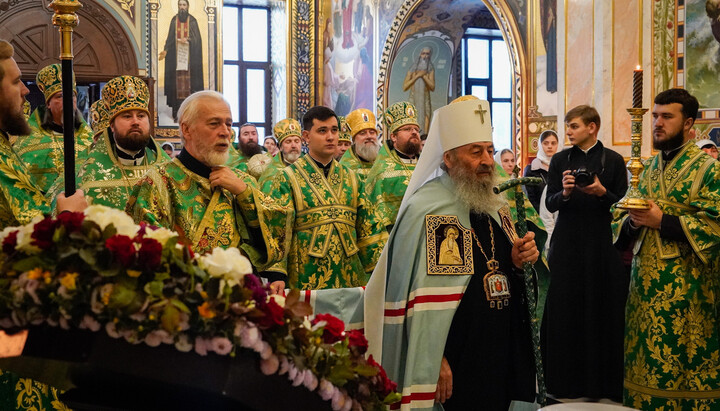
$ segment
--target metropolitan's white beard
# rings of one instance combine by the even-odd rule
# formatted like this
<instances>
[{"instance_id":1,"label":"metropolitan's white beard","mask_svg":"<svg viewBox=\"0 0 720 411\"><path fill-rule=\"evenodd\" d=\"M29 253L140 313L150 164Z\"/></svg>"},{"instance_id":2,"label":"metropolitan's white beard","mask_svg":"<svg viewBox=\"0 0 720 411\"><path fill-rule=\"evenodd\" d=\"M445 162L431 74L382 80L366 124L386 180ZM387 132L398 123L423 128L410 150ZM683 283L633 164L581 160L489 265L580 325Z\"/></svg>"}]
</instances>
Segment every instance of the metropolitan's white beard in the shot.
<instances>
[{"instance_id":1,"label":"metropolitan's white beard","mask_svg":"<svg viewBox=\"0 0 720 411\"><path fill-rule=\"evenodd\" d=\"M371 144L373 145L365 144L356 144L355 147L356 154L361 157L365 160L372 162L376 159L379 152L380 146L379 144Z\"/></svg>"},{"instance_id":2,"label":"metropolitan's white beard","mask_svg":"<svg viewBox=\"0 0 720 411\"><path fill-rule=\"evenodd\" d=\"M491 189L497 184L497 176L493 170L491 177L479 178L471 171L462 167L459 167L450 175L456 186L456 192L460 201L469 208L472 212L492 215L498 211L501 207L507 204L505 197L499 194L495 194Z\"/></svg>"}]
</instances>

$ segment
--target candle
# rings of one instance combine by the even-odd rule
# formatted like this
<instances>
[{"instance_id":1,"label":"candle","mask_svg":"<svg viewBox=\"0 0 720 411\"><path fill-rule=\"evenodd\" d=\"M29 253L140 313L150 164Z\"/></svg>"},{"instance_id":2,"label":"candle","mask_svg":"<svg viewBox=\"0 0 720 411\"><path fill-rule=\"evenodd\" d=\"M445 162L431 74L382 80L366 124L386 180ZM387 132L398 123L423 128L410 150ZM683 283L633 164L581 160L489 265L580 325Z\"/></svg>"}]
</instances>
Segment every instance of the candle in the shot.
<instances>
[{"instance_id":1,"label":"candle","mask_svg":"<svg viewBox=\"0 0 720 411\"><path fill-rule=\"evenodd\" d=\"M633 74L633 108L641 108L642 106L643 79L643 70L638 65Z\"/></svg>"}]
</instances>

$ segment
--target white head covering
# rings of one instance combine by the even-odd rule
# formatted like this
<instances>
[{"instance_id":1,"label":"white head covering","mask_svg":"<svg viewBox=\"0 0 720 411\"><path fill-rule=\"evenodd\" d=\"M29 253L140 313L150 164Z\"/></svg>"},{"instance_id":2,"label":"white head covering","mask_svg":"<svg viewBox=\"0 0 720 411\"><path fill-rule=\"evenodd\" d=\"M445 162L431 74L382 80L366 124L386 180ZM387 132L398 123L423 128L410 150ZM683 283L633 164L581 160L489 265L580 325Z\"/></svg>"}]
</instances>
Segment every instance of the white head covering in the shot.
<instances>
[{"instance_id":1,"label":"white head covering","mask_svg":"<svg viewBox=\"0 0 720 411\"><path fill-rule=\"evenodd\" d=\"M398 214L402 215L412 194L427 182L444 173L440 167L443 162L443 156L446 151L465 145L478 142L492 142L492 129L488 102L467 96L463 96L450 104L435 110L426 142L403 198ZM365 290L364 321L365 333L369 342L369 352L376 358L382 359L382 329L384 321L383 314L385 292L388 247L385 246Z\"/></svg>"},{"instance_id":2,"label":"white head covering","mask_svg":"<svg viewBox=\"0 0 720 411\"><path fill-rule=\"evenodd\" d=\"M562 141L554 130L544 130L541 134L538 140L539 145L537 154L535 159L531 163L531 169L536 170L541 168L547 170L550 162L551 156L544 152L544 148L542 144L543 137L548 136L553 132L558 143L556 153L561 151L564 145L564 141Z\"/></svg>"},{"instance_id":3,"label":"white head covering","mask_svg":"<svg viewBox=\"0 0 720 411\"><path fill-rule=\"evenodd\" d=\"M715 142L709 139L704 139L702 140L696 141L696 144L698 148L701 148L707 145L711 145L717 148L717 146Z\"/></svg>"}]
</instances>

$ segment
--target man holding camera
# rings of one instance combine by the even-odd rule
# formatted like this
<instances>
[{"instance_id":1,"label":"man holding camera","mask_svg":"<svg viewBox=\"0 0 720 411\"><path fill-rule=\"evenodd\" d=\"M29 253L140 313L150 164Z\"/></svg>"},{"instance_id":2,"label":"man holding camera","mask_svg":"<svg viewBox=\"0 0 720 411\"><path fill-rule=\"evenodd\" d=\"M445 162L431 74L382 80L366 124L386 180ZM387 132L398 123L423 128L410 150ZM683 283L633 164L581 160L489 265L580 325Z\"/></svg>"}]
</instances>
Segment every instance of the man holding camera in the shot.
<instances>
[{"instance_id":1,"label":"man holding camera","mask_svg":"<svg viewBox=\"0 0 720 411\"><path fill-rule=\"evenodd\" d=\"M619 402L622 396L623 360L624 304L627 293L628 279L618 252L613 246L610 207L623 197L628 187L627 174L622 156L604 146L597 138L601 118L595 108L583 105L574 108L565 115L566 135L573 146L554 155L549 165L546 206L549 211L558 213L548 255L550 282L541 330L541 343L548 393L556 398L608 398Z\"/></svg>"}]
</instances>

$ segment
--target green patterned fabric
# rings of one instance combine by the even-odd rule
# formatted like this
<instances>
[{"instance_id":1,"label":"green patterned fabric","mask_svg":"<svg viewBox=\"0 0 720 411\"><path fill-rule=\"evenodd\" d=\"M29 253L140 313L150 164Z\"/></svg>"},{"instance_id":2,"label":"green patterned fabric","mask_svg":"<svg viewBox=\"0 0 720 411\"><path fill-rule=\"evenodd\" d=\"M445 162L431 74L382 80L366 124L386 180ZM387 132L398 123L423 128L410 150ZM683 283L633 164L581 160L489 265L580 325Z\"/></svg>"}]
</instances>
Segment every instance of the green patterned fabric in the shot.
<instances>
[{"instance_id":1,"label":"green patterned fabric","mask_svg":"<svg viewBox=\"0 0 720 411\"><path fill-rule=\"evenodd\" d=\"M0 410L7 411L14 410L41 411L70 411L70 409L58 399L58 390L33 380L26 378L22 378L11 372L0 370Z\"/></svg>"},{"instance_id":2,"label":"green patterned fabric","mask_svg":"<svg viewBox=\"0 0 720 411\"><path fill-rule=\"evenodd\" d=\"M310 157L306 155L297 160L294 164L279 171L272 180L264 185L264 191L291 210L290 226L282 214L269 220L275 232L290 231L286 259L268 270L286 274L289 280L287 284L290 288L313 289L365 286L387 238L387 232L379 224L373 223L368 214L362 184L351 170L334 160L327 178Z\"/></svg>"},{"instance_id":3,"label":"green patterned fabric","mask_svg":"<svg viewBox=\"0 0 720 411\"><path fill-rule=\"evenodd\" d=\"M126 210L138 223L142 221L178 232L182 240L191 245L196 252L205 253L216 247L238 247L248 256L253 265L261 271L266 265L280 260L283 255L282 245L285 240L282 233L271 233L265 222L264 213L272 212L276 219L281 219L280 215L288 211L280 207L271 199L263 195L257 187L255 180L250 176L238 170L233 171L249 186L245 192L237 196L224 189L212 190L208 179L188 169L177 157L171 161L152 167L136 186Z\"/></svg>"},{"instance_id":4,"label":"green patterned fabric","mask_svg":"<svg viewBox=\"0 0 720 411\"><path fill-rule=\"evenodd\" d=\"M374 163L363 160L359 158L355 152L355 145L352 145L344 154L340 160L340 164L341 164L347 167L351 170L355 172L360 182L364 183ZM381 152L383 149L381 147Z\"/></svg>"},{"instance_id":5,"label":"green patterned fabric","mask_svg":"<svg viewBox=\"0 0 720 411\"><path fill-rule=\"evenodd\" d=\"M640 230L634 245L630 287L626 310L625 341L625 405L646 410L715 410L720 408L720 277L720 164L698 148L690 140L666 166L660 153L648 160L640 177L639 190L643 197L654 201L666 215L677 216L688 241L675 241L662 237L659 230L645 227ZM628 215L624 210L614 209L613 229L617 238Z\"/></svg>"},{"instance_id":6,"label":"green patterned fabric","mask_svg":"<svg viewBox=\"0 0 720 411\"><path fill-rule=\"evenodd\" d=\"M247 163L249 158L245 157L242 153L231 144L229 150L229 156L226 166L235 169L239 170L245 173L248 173L248 167Z\"/></svg>"},{"instance_id":7,"label":"green patterned fabric","mask_svg":"<svg viewBox=\"0 0 720 411\"><path fill-rule=\"evenodd\" d=\"M264 186L270 182L278 172L287 166L283 159L283 153L278 151L278 154L273 158L271 163L267 167L258 180L258 186L262 188L265 192Z\"/></svg>"},{"instance_id":8,"label":"green patterned fabric","mask_svg":"<svg viewBox=\"0 0 720 411\"><path fill-rule=\"evenodd\" d=\"M416 108L411 102L401 101L392 105L386 110L384 114L387 127L387 138L389 139L391 134L401 127L408 124L419 126Z\"/></svg>"},{"instance_id":9,"label":"green patterned fabric","mask_svg":"<svg viewBox=\"0 0 720 411\"><path fill-rule=\"evenodd\" d=\"M60 64L55 63L47 66L41 69L36 76L36 84L44 96L46 102L55 94L62 91L62 68ZM73 72L73 91L77 94L75 76Z\"/></svg>"},{"instance_id":10,"label":"green patterned fabric","mask_svg":"<svg viewBox=\"0 0 720 411\"><path fill-rule=\"evenodd\" d=\"M384 144L379 153L377 158L368 174L365 186L366 197L373 206L373 213L380 223L389 232L394 224L404 195L416 164L404 163L395 150Z\"/></svg>"},{"instance_id":11,"label":"green patterned fabric","mask_svg":"<svg viewBox=\"0 0 720 411\"><path fill-rule=\"evenodd\" d=\"M29 136L19 137L13 148L17 153L26 166L31 180L43 193L47 193L50 188L57 178L63 175L64 169L64 161L63 134L55 132L41 127L42 120L47 110L46 106L39 106L33 113L28 121L32 131ZM93 142L93 131L85 121L81 119L81 127L75 131L75 149L76 155L75 160L76 172L87 158L89 148Z\"/></svg>"},{"instance_id":12,"label":"green patterned fabric","mask_svg":"<svg viewBox=\"0 0 720 411\"><path fill-rule=\"evenodd\" d=\"M119 161L111 141L110 132L106 129L98 138L97 142L92 146L89 156L80 169L78 176L78 186L84 191L88 204L99 204L118 209L124 210L135 185L145 174L150 167L165 162L170 161L170 157L163 151L155 140L151 139L150 146L145 148L145 160L143 164L138 166L132 166L124 165ZM58 178L49 192L53 197L63 189L63 178Z\"/></svg>"},{"instance_id":13,"label":"green patterned fabric","mask_svg":"<svg viewBox=\"0 0 720 411\"><path fill-rule=\"evenodd\" d=\"M51 213L51 206L43 194L32 181L22 161L13 150L6 134L0 131L0 191L3 195L0 199L0 230L8 227L28 224L35 216Z\"/></svg>"}]
</instances>

